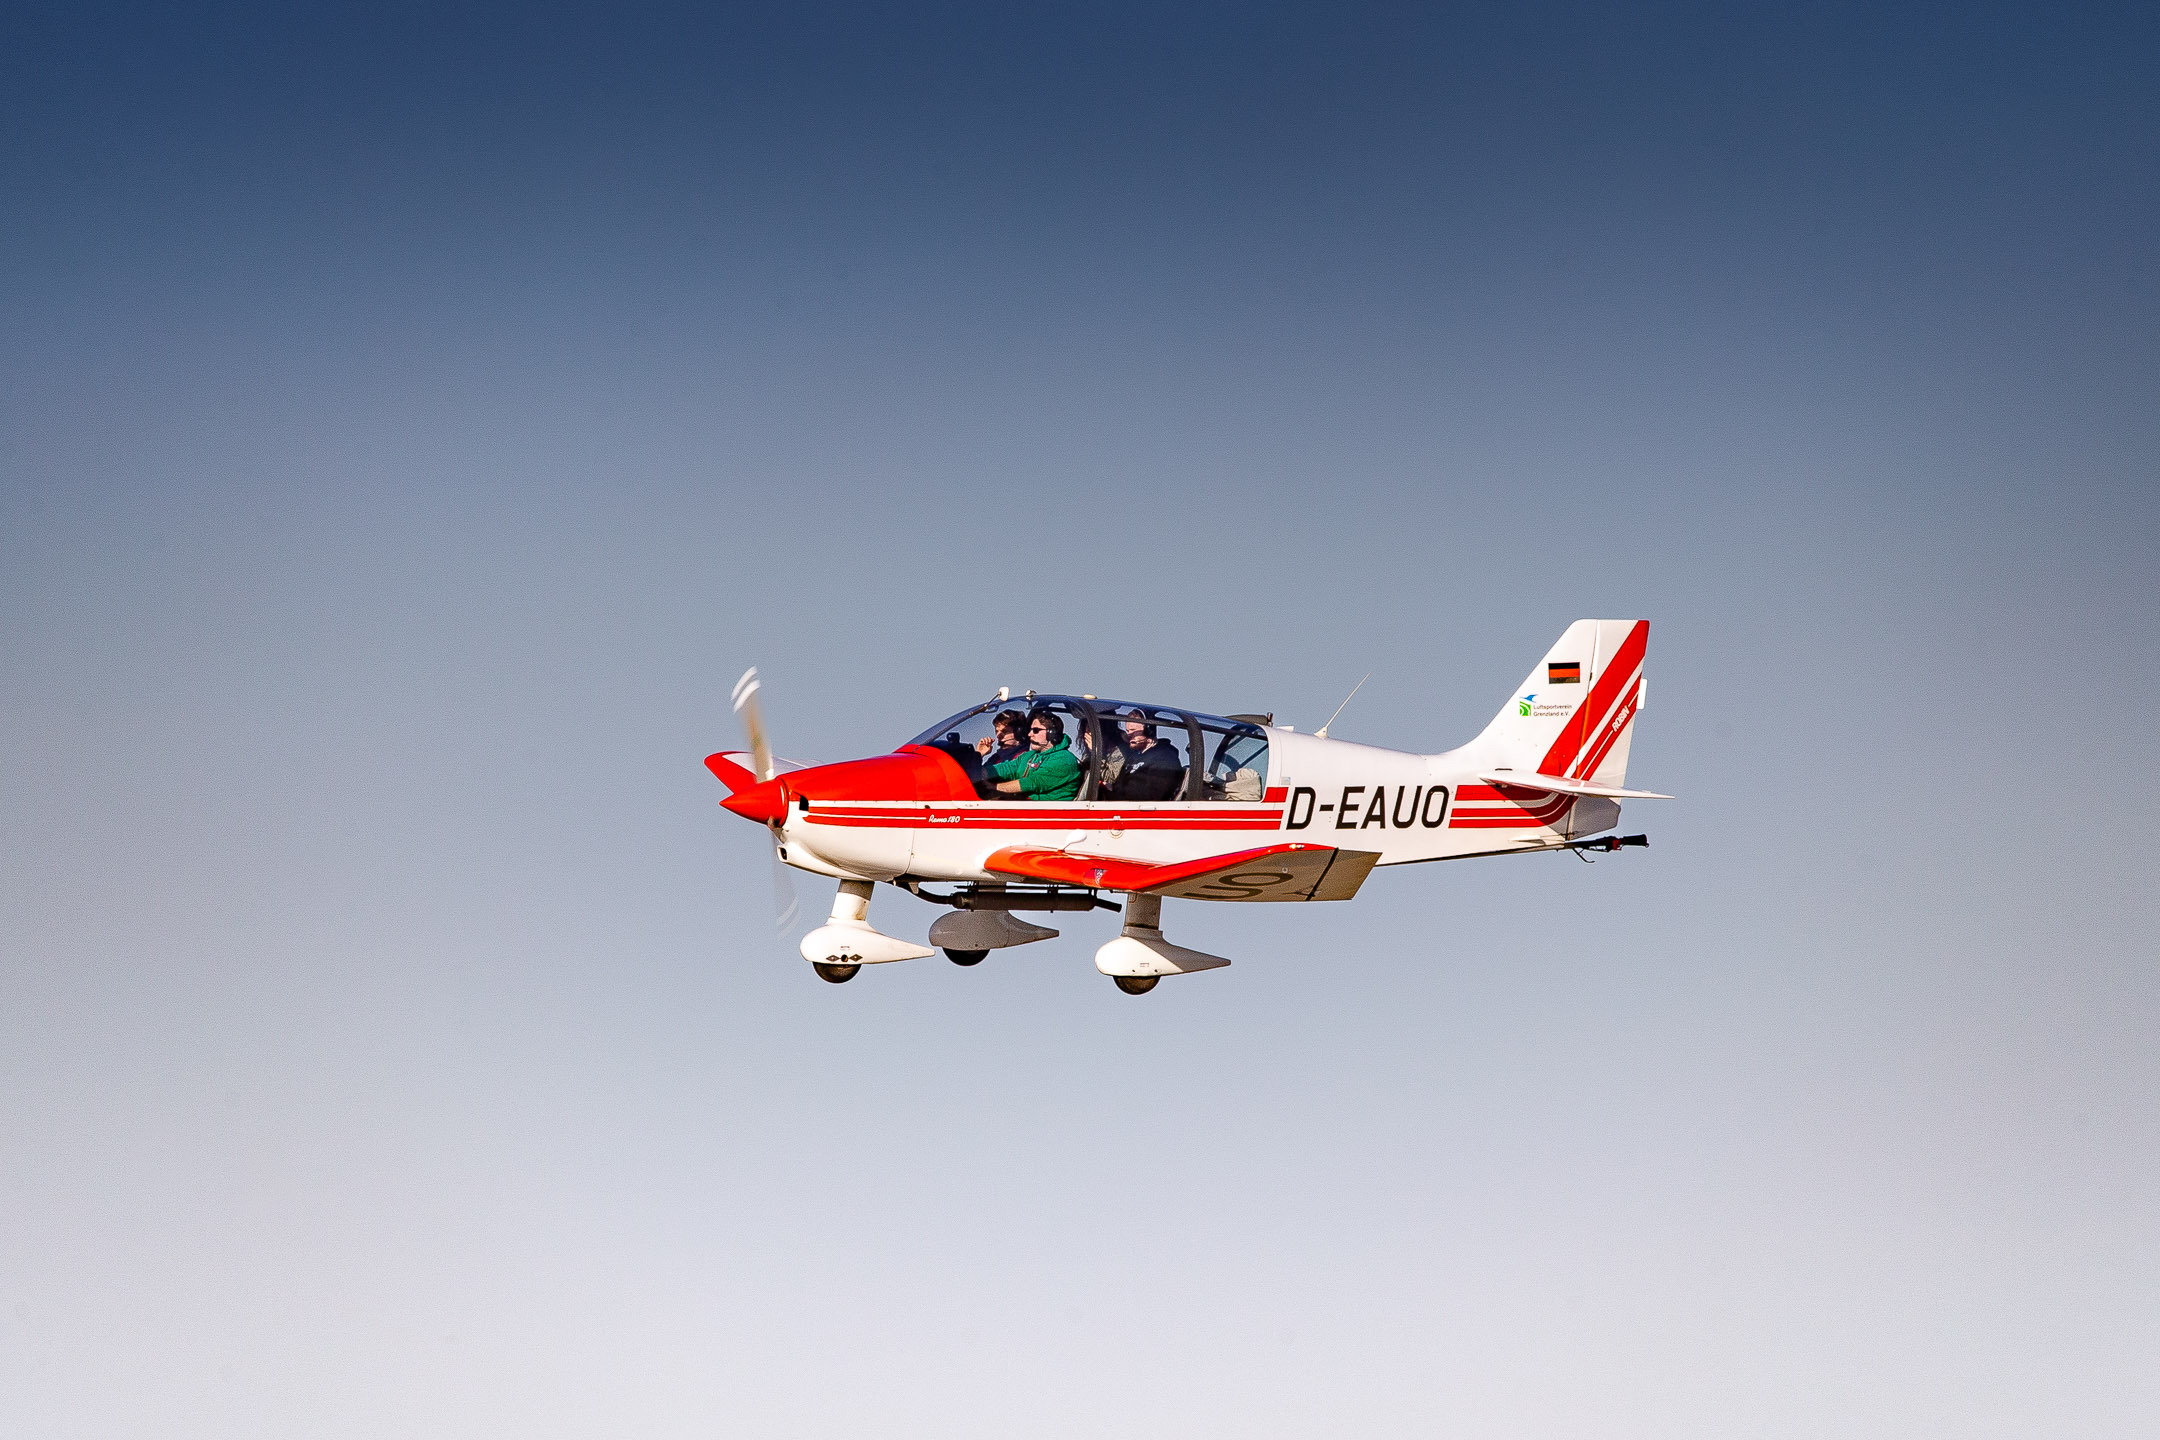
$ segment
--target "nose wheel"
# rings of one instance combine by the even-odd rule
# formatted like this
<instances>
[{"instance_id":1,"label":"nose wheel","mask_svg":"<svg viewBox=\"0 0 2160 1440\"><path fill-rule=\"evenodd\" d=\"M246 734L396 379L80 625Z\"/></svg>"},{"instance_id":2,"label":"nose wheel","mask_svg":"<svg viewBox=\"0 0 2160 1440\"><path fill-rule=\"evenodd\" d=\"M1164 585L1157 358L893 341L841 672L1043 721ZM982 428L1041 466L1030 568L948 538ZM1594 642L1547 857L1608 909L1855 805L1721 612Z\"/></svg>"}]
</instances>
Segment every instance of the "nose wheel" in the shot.
<instances>
[{"instance_id":1,"label":"nose wheel","mask_svg":"<svg viewBox=\"0 0 2160 1440\"><path fill-rule=\"evenodd\" d=\"M878 933L867 921L867 910L873 886L870 882L849 880L840 884L828 922L803 937L798 950L824 980L838 985L853 977L863 963L884 963L931 956L934 950Z\"/></svg>"}]
</instances>

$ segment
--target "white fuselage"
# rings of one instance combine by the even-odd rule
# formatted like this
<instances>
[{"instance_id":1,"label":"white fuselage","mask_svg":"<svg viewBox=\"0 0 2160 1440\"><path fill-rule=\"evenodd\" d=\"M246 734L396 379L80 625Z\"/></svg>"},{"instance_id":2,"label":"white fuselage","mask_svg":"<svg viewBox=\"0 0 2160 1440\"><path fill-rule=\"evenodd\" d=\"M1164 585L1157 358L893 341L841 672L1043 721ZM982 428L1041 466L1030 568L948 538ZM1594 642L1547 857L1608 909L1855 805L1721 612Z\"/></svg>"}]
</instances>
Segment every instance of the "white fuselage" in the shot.
<instances>
[{"instance_id":1,"label":"white fuselage","mask_svg":"<svg viewBox=\"0 0 2160 1440\"><path fill-rule=\"evenodd\" d=\"M1011 878L984 868L991 854L1010 847L1057 850L1158 864L1181 862L1293 841L1376 854L1382 866L1552 847L1608 830L1618 822L1619 805L1610 799L1581 798L1489 785L1466 750L1424 756L1270 727L1261 799L1249 801L1038 801L1006 796L993 800L813 800L788 810L782 857L800 869L843 878L986 882Z\"/></svg>"}]
</instances>

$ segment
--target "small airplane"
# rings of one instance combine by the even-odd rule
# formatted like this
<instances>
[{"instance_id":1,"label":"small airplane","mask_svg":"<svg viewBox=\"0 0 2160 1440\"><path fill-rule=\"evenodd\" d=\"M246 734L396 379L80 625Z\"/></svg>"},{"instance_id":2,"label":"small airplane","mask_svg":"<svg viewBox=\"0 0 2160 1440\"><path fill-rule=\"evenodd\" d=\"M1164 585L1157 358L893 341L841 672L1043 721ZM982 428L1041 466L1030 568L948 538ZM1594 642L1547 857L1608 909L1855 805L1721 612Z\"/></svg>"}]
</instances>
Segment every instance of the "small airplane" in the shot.
<instances>
[{"instance_id":1,"label":"small airplane","mask_svg":"<svg viewBox=\"0 0 2160 1440\"><path fill-rule=\"evenodd\" d=\"M1222 968L1230 960L1173 944L1162 935L1163 898L1259 903L1350 900L1376 867L1536 851L1603 851L1648 844L1645 835L1614 837L1622 800L1672 798L1623 786L1634 721L1644 705L1647 620L1580 620L1571 625L1482 733L1461 748L1427 756L1300 733L1265 714L1220 716L1083 695L1004 691L932 726L888 755L810 767L774 758L761 719L755 668L735 686L734 705L747 727L749 750L710 754L704 764L730 790L723 807L770 829L778 863L840 881L829 919L801 941L801 954L827 982L847 982L865 965L928 957L939 947L958 965L976 965L991 951L1053 938L1060 932L1019 919L1015 912L1121 910L1104 893L1124 895L1122 933L1096 952L1096 968L1129 994L1147 993L1165 976ZM920 946L872 929L866 914L877 881L949 907Z\"/></svg>"}]
</instances>

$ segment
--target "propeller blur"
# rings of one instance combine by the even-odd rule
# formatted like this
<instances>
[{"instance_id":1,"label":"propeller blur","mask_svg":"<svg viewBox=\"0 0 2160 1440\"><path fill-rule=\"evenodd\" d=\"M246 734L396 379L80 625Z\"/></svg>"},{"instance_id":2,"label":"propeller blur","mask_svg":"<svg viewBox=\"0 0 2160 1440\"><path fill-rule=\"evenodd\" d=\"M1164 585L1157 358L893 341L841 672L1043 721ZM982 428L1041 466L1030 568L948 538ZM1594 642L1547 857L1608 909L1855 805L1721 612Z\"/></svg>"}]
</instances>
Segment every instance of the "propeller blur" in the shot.
<instances>
[{"instance_id":1,"label":"propeller blur","mask_svg":"<svg viewBox=\"0 0 2160 1440\"><path fill-rule=\"evenodd\" d=\"M737 682L733 692L733 707L744 726L754 775L759 782L770 782L775 774L775 766L757 697L760 687L756 669L752 666ZM776 930L785 930L796 922L800 909L791 871L783 859L785 837L777 815L765 821L774 833L772 877Z\"/></svg>"}]
</instances>

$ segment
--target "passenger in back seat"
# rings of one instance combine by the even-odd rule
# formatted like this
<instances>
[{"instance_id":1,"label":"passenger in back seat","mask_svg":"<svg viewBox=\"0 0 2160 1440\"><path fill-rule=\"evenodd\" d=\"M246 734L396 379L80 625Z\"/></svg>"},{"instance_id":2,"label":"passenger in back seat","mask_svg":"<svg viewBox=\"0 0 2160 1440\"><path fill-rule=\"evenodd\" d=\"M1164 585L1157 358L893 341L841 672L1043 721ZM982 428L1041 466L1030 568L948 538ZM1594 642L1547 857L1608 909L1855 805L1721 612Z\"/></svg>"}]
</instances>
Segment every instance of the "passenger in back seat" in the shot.
<instances>
[{"instance_id":1,"label":"passenger in back seat","mask_svg":"<svg viewBox=\"0 0 2160 1440\"><path fill-rule=\"evenodd\" d=\"M1183 761L1175 747L1157 736L1156 729L1141 711L1132 710L1123 718L1124 761L1114 799L1152 801L1176 798L1184 775Z\"/></svg>"}]
</instances>

